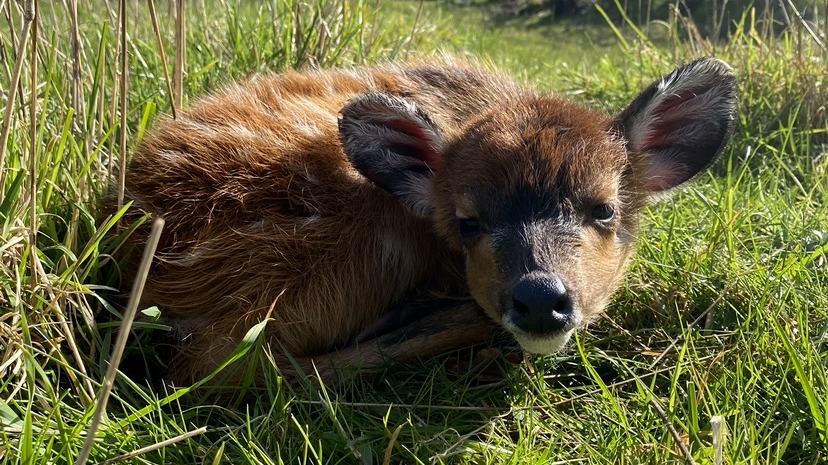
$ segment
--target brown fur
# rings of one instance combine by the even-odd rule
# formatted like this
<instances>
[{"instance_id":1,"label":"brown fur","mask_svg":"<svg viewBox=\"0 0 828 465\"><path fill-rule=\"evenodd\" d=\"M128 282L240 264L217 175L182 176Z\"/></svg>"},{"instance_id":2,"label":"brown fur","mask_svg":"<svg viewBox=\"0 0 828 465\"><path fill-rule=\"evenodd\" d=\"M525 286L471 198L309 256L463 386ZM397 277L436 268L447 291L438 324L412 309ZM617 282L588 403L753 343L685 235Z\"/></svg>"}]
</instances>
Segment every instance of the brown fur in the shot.
<instances>
[{"instance_id":1,"label":"brown fur","mask_svg":"<svg viewBox=\"0 0 828 465\"><path fill-rule=\"evenodd\" d=\"M161 307L163 317L178 329L181 343L169 375L176 384L190 383L208 374L229 355L252 325L271 315L265 334L279 368L288 376L294 376L288 353L307 372L333 378L379 367L388 357L399 360L421 357L487 340L510 309L503 302L518 281L533 272L554 273L568 287L583 322L597 317L622 276L637 233L638 214L650 197L643 174L646 162L623 131L648 103L637 102L617 121L555 97L535 95L490 69L448 61L343 71L295 72L254 78L204 98L177 119L161 121L133 155L127 175L126 197L135 203L127 215L128 222L147 212L166 217L166 226L142 300ZM351 154L376 138L360 133L391 106L392 121L381 130L415 142L392 162L414 160L427 168L410 171L424 184L401 183L402 195L382 184L398 170L386 169L368 175ZM575 220L601 203L615 205L617 218L612 224L579 226ZM457 234L457 220L465 216L492 222L479 240L465 240ZM502 220L518 207L532 209L519 228L517 246L501 246L514 239ZM415 314L433 298L436 307L411 316L402 311L414 297L426 304L410 307ZM145 244L147 229L139 229L129 240L136 246ZM455 305L437 305L438 298L457 301ZM394 98L411 105L400 111ZM386 97L359 100L368 93ZM469 296L492 318L485 318ZM418 195L414 207L404 200ZM360 333L373 336L368 342L359 338Z\"/></svg>"}]
</instances>

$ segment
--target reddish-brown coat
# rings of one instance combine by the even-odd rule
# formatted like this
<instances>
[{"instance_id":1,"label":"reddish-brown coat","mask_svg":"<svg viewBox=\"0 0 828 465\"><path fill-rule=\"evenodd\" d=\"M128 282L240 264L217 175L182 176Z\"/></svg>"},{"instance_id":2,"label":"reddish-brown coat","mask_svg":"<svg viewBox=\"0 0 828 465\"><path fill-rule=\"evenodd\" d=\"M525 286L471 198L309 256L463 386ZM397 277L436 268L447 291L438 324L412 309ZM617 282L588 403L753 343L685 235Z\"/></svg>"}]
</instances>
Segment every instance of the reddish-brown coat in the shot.
<instances>
[{"instance_id":1,"label":"reddish-brown coat","mask_svg":"<svg viewBox=\"0 0 828 465\"><path fill-rule=\"evenodd\" d=\"M126 218L131 222L147 212L165 217L167 226L142 300L160 307L165 320L176 328L181 344L169 377L178 384L192 382L208 374L231 353L249 328L269 315L266 335L281 371L294 374L285 350L306 370L329 378L353 368L376 368L386 355L403 360L485 340L510 310L501 303L526 272L527 263L560 277L572 294L580 318L587 322L601 311L622 276L637 233L638 214L651 194L644 189L647 160L627 145L625 127L642 126L636 115L650 109L638 100L616 121L555 97L539 97L489 69L448 61L347 71L297 72L257 77L201 99L177 119L159 122L132 156L127 175L126 198L134 203ZM425 115L379 123L405 140L414 139L418 166L433 170L433 185L419 200L426 210L414 212L361 173L343 149L342 131L360 131L373 115L351 128L338 128L338 113L357 96L372 93L403 99ZM522 224L527 259L510 264L497 243L502 227L475 241L464 240L456 231L458 218L505 218L522 189L564 204L538 207L532 214L566 211L559 225L526 220ZM400 330L388 324L388 311L413 295L457 299L447 311L431 313ZM573 218L602 203L616 205L619 221L609 226L572 225ZM351 343L373 327L380 329L380 337L357 345ZM143 246L148 230L141 227L130 239L131 245ZM482 318L478 304L492 319ZM657 135L670 137L669 127Z\"/></svg>"}]
</instances>

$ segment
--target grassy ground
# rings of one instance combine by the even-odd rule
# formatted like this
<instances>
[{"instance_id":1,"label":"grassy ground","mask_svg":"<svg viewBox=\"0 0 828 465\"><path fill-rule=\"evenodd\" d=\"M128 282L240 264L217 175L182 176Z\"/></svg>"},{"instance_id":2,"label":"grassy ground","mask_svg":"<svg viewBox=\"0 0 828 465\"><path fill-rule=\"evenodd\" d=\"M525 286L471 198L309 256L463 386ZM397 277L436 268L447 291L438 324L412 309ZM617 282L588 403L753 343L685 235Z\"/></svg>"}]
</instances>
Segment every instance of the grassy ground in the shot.
<instances>
[{"instance_id":1,"label":"grassy ground","mask_svg":"<svg viewBox=\"0 0 828 465\"><path fill-rule=\"evenodd\" d=\"M332 66L399 58L439 48L488 60L543 89L554 89L601 110L616 111L645 83L694 56L716 54L732 63L741 81L740 121L734 139L715 168L691 189L649 209L639 253L628 280L605 319L579 335L564 353L505 368L505 379L484 385L472 376L450 374L442 358L396 368L376 382L330 390L318 385L296 390L283 385L275 372L253 404L200 405L191 393L147 388L140 379L119 375L89 460L140 463L424 463L535 463L658 464L691 462L680 443L696 463L824 463L828 458L828 186L828 53L824 10L808 31L791 12L786 32L770 35L769 18L746 11L730 40L712 45L699 36L687 18L673 17L650 25L646 37L612 11L617 34L595 12L589 21L550 24L541 18L513 18L497 26L484 10L450 8L430 3L387 3L375 14L373 6L318 1L307 3L210 2L213 8L189 4L185 90L190 97L251 73L293 66ZM6 107L15 88L7 141L0 162L0 457L2 463L74 463L80 454L113 344L113 324L93 324L92 313L110 311L103 292L114 280L106 258L114 245L95 218L95 203L122 157L121 134L129 152L158 114L170 111L166 83L146 4L131 1L127 24L130 78L124 128L118 103L117 14L101 5L82 4L79 13L80 47L72 47L72 23L63 2L42 2L37 25L23 41L24 26L18 2L1 2L0 13L0 91ZM162 38L171 64L173 54L172 9L159 4ZM713 437L711 422L720 416L728 431L722 442ZM11 86L18 55L22 64L19 85ZM30 57L32 36L37 38L37 59ZM246 356L264 356L253 344Z\"/></svg>"}]
</instances>

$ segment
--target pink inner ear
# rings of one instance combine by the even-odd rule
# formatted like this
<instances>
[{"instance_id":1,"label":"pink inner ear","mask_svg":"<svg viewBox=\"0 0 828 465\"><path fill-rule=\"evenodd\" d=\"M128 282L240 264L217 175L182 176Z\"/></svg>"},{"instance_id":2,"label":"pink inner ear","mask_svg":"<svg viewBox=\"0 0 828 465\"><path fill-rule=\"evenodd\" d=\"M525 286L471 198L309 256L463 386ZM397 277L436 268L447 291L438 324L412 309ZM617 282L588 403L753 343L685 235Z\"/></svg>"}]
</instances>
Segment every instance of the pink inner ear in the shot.
<instances>
[{"instance_id":1,"label":"pink inner ear","mask_svg":"<svg viewBox=\"0 0 828 465\"><path fill-rule=\"evenodd\" d=\"M698 124L698 120L705 114L708 103L704 97L704 89L665 98L651 114L652 121L647 129L646 135L641 142L640 150L650 153L647 170L648 180L644 187L651 192L661 192L672 188L686 181L688 176L688 167L679 160L671 158L662 158L671 152L670 148L687 141L678 140L688 124Z\"/></svg>"},{"instance_id":2,"label":"pink inner ear","mask_svg":"<svg viewBox=\"0 0 828 465\"><path fill-rule=\"evenodd\" d=\"M420 126L410 121L399 119L395 119L384 122L388 128L405 134L415 139L418 142L410 147L416 153L418 158L431 168L438 168L442 163L442 159L434 146L434 142L432 136Z\"/></svg>"},{"instance_id":3,"label":"pink inner ear","mask_svg":"<svg viewBox=\"0 0 828 465\"><path fill-rule=\"evenodd\" d=\"M657 124L650 128L646 137L642 140L641 149L647 151L664 149L674 144L674 142L671 138L674 132L686 124L686 122L678 118L664 118Z\"/></svg>"},{"instance_id":4,"label":"pink inner ear","mask_svg":"<svg viewBox=\"0 0 828 465\"><path fill-rule=\"evenodd\" d=\"M653 121L648 129L647 135L642 139L641 150L650 150L664 148L676 142L670 139L671 135L691 120L697 119L704 114L708 102L702 96L709 90L704 88L665 98L651 114Z\"/></svg>"},{"instance_id":5,"label":"pink inner ear","mask_svg":"<svg viewBox=\"0 0 828 465\"><path fill-rule=\"evenodd\" d=\"M661 160L656 159L652 159L648 162L647 173L647 181L645 185L645 189L650 192L661 192L669 189L679 184L683 181L682 176L682 172L676 164Z\"/></svg>"}]
</instances>

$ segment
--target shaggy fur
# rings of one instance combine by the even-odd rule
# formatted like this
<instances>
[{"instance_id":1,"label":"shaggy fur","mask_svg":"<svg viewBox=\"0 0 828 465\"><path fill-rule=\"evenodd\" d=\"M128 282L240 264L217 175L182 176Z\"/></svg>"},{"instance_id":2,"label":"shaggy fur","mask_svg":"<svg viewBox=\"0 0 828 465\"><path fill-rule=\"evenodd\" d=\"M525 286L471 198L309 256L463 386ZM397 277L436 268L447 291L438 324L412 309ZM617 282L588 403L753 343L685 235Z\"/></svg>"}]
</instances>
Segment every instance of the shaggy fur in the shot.
<instances>
[{"instance_id":1,"label":"shaggy fur","mask_svg":"<svg viewBox=\"0 0 828 465\"><path fill-rule=\"evenodd\" d=\"M553 96L537 95L491 69L451 61L337 71L295 72L257 77L202 98L176 120L161 120L133 155L127 172L126 199L134 202L126 220L135 220L147 212L165 217L166 226L142 300L161 308L165 321L177 328L180 343L168 377L177 384L190 383L212 372L233 350L250 327L270 315L266 336L278 366L288 378L295 375L292 359L308 374L318 370L322 378L335 379L379 368L388 357L399 360L423 357L488 340L498 328L508 330L527 351L545 353L559 349L577 327L599 315L622 277L636 238L639 212L653 195L683 184L714 161L730 133L735 105L735 82L726 64L707 58L693 63L653 85L614 120ZM562 283L568 308L565 327L541 331L523 329L513 293L517 283L528 280ZM139 249L145 243L148 228L139 228L129 241ZM135 263L125 270L129 281Z\"/></svg>"}]
</instances>

